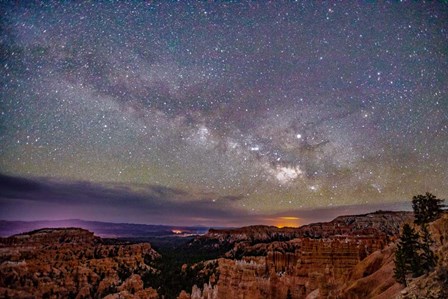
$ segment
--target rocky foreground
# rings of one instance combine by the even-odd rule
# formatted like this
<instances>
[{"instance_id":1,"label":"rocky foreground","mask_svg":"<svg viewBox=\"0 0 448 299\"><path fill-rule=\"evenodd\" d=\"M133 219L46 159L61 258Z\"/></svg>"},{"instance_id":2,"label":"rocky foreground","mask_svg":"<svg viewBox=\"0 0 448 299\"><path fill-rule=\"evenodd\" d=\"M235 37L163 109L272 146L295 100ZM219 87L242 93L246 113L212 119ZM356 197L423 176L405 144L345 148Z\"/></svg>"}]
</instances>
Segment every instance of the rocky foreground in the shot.
<instances>
[{"instance_id":1,"label":"rocky foreground","mask_svg":"<svg viewBox=\"0 0 448 299\"><path fill-rule=\"evenodd\" d=\"M106 244L103 240L86 230L77 228L60 228L58 229L43 229L7 238L0 239L0 298L127 298L131 297L144 298L158 298L157 292L151 288L145 288L141 278L142 273L157 271L148 264L161 256L151 248L150 244L145 243L137 244Z\"/></svg>"},{"instance_id":2,"label":"rocky foreground","mask_svg":"<svg viewBox=\"0 0 448 299\"><path fill-rule=\"evenodd\" d=\"M274 299L297 298L436 298L447 298L448 278L448 214L429 225L434 241L434 249L439 259L438 267L432 273L412 280L406 289L393 279L395 243L403 223L413 223L413 214L401 212L378 212L365 215L339 217L328 223L313 224L296 229L285 229L252 227L228 231L212 231L207 235L195 241L210 246L221 244L232 243L234 247L226 254L226 258L219 259L219 279L215 285L209 284L199 288L194 286L191 294L184 293L178 298L187 299L237 298L254 299L270 298ZM277 240L293 238L284 242Z\"/></svg>"},{"instance_id":3,"label":"rocky foreground","mask_svg":"<svg viewBox=\"0 0 448 299\"><path fill-rule=\"evenodd\" d=\"M448 280L448 214L430 224L430 230L435 241L434 249L439 259L437 268L431 273L412 280L406 289L395 281L393 277L395 244L402 225L413 221L413 214L405 212L378 212L355 216L341 216L330 222L313 224L297 228L281 228L262 226L254 226L231 230L210 230L206 235L198 237L183 247L184 252L225 249L219 258L197 264L202 266L184 265L179 271L191 272L183 277L199 275L208 279L181 291L177 298L184 299L224 299L243 298L247 299L328 298L447 298ZM156 288L154 282L160 275L170 275L156 268L154 261L162 261L161 256L146 243L134 244L113 243L101 239L82 229L69 228L65 229L44 229L7 238L0 239L0 298L162 298L161 290Z\"/></svg>"}]
</instances>

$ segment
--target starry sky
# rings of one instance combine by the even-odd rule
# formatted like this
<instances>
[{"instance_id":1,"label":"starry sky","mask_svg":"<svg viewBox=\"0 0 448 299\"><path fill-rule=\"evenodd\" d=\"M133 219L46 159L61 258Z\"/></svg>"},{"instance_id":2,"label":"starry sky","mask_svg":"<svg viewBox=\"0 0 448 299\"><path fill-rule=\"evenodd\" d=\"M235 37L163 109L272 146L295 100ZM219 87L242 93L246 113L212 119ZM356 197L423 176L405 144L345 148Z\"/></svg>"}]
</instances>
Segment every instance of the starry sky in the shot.
<instances>
[{"instance_id":1,"label":"starry sky","mask_svg":"<svg viewBox=\"0 0 448 299\"><path fill-rule=\"evenodd\" d=\"M1 1L0 179L0 219L59 219L69 217L86 219L130 222L217 225L239 225L257 222L271 224L280 219L314 219L336 213L373 210L379 207L407 208L413 195L430 191L442 199L448 196L448 4L443 2L397 1L386 2L360 1L236 2L151 1L143 2L96 1L81 3L50 1Z\"/></svg>"}]
</instances>

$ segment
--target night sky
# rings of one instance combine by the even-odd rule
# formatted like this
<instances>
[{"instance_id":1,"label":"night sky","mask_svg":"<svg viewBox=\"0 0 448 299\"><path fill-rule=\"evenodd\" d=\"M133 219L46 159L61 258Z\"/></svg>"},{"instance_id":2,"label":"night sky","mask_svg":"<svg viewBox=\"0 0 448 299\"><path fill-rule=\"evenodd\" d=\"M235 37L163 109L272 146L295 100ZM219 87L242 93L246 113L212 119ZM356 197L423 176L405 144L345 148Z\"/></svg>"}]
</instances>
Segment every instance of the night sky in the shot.
<instances>
[{"instance_id":1,"label":"night sky","mask_svg":"<svg viewBox=\"0 0 448 299\"><path fill-rule=\"evenodd\" d=\"M406 208L413 195L429 191L441 198L448 197L448 6L442 2L398 1L379 3L370 1L241 3L163 2L105 2L70 3L27 1L1 1L0 178L0 218L29 220L75 218L146 223L200 224L207 225L276 224L282 219L292 225L305 221L293 217L312 220L339 213L374 210L379 207Z\"/></svg>"}]
</instances>

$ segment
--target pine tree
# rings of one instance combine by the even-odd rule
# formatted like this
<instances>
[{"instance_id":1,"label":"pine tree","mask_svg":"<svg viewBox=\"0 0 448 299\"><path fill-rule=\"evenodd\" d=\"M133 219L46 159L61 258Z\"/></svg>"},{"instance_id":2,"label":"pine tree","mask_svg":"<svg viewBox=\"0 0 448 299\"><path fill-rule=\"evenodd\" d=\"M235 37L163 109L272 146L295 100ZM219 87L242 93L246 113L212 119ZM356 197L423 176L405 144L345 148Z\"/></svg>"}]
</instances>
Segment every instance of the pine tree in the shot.
<instances>
[{"instance_id":1,"label":"pine tree","mask_svg":"<svg viewBox=\"0 0 448 299\"><path fill-rule=\"evenodd\" d=\"M413 221L417 224L421 224L428 223L435 220L440 217L441 212L442 213L444 205L443 204L444 200L438 198L434 195L428 192L424 195L418 195L413 197L412 202L412 208L413 206L415 220Z\"/></svg>"},{"instance_id":2,"label":"pine tree","mask_svg":"<svg viewBox=\"0 0 448 299\"><path fill-rule=\"evenodd\" d=\"M427 273L432 270L433 270L436 265L437 261L437 258L434 253L431 249L431 247L434 242L431 237L427 224L423 224L422 226L421 224L421 230L422 234L421 237L422 240L420 246L421 250L420 257L422 269Z\"/></svg>"},{"instance_id":3,"label":"pine tree","mask_svg":"<svg viewBox=\"0 0 448 299\"><path fill-rule=\"evenodd\" d=\"M404 266L405 275L412 272L413 277L419 277L422 273L421 263L419 253L418 253L420 249L419 236L413 228L408 224L404 224L402 232L398 246L402 252L403 257L402 257L405 261L405 268Z\"/></svg>"},{"instance_id":4,"label":"pine tree","mask_svg":"<svg viewBox=\"0 0 448 299\"><path fill-rule=\"evenodd\" d=\"M413 277L417 277L434 269L437 262L437 258L431 248L433 241L430 233L428 229L427 223L436 220L442 212L443 201L430 193L423 195L418 195L413 197L412 204L415 218L414 222L420 225L421 229L421 237L416 232L409 224L404 224L395 255L395 263L394 276L396 280L406 286L406 276L411 273Z\"/></svg>"},{"instance_id":5,"label":"pine tree","mask_svg":"<svg viewBox=\"0 0 448 299\"><path fill-rule=\"evenodd\" d=\"M395 254L395 258L394 263L395 261L394 277L396 281L404 285L405 286L407 286L406 277L406 276L410 271L407 266L406 259L403 249L400 245L397 245L397 250Z\"/></svg>"},{"instance_id":6,"label":"pine tree","mask_svg":"<svg viewBox=\"0 0 448 299\"><path fill-rule=\"evenodd\" d=\"M410 266L410 269L412 273L413 277L417 277L423 274L422 272L420 257L418 253L420 249L419 236L415 230L409 225L405 225L403 229L403 246L405 251L405 255Z\"/></svg>"}]
</instances>

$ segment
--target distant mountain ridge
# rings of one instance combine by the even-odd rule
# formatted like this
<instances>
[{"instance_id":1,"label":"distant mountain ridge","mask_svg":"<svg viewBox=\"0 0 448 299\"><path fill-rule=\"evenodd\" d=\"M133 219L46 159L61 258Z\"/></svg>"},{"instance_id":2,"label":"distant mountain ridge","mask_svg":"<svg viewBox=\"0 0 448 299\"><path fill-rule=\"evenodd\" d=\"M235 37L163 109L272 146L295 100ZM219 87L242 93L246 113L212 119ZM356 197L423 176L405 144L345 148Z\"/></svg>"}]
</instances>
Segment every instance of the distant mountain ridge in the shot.
<instances>
[{"instance_id":1,"label":"distant mountain ridge","mask_svg":"<svg viewBox=\"0 0 448 299\"><path fill-rule=\"evenodd\" d=\"M413 219L413 212L379 211L371 213L358 215L351 215L339 216L329 222L322 222L305 225L296 228L292 227L279 228L274 226L267 226L259 225L230 229L211 229L205 234L197 237L191 242L191 246L206 247L230 246L238 242L261 243L267 243L277 241L287 241L296 238L309 238L314 239L331 238L335 238L347 236L362 236L387 240L391 237L399 235L400 225L405 222L411 222Z\"/></svg>"},{"instance_id":2,"label":"distant mountain ridge","mask_svg":"<svg viewBox=\"0 0 448 299\"><path fill-rule=\"evenodd\" d=\"M14 221L0 220L0 237L6 237L30 231L47 228L79 227L93 232L98 236L105 238L139 238L165 236L180 234L203 234L207 232L209 228L198 226L193 226L189 227L185 226L154 225L125 223L116 223L93 221L89 221L77 219L70 219L66 220L20 221Z\"/></svg>"}]
</instances>

